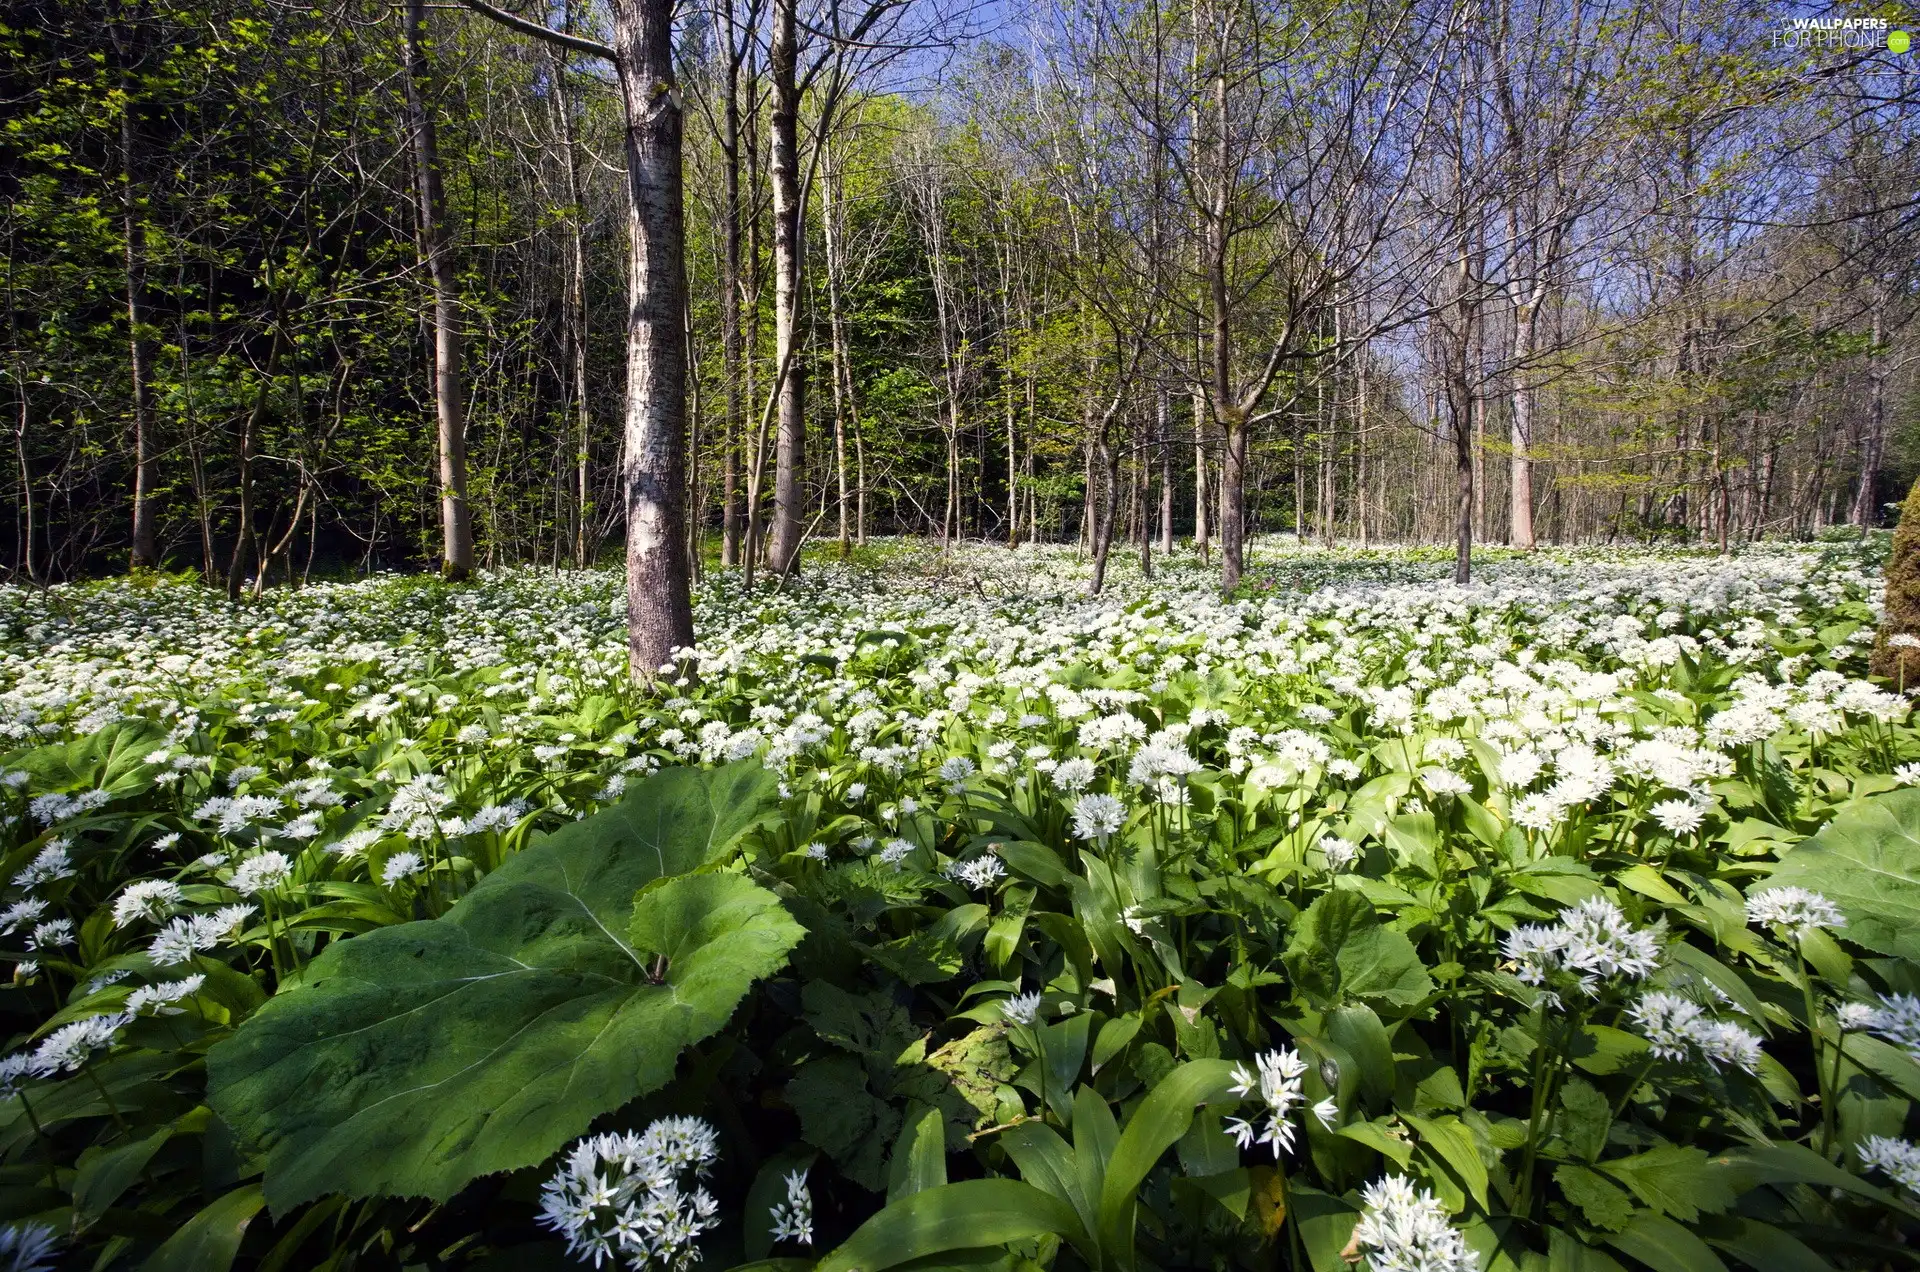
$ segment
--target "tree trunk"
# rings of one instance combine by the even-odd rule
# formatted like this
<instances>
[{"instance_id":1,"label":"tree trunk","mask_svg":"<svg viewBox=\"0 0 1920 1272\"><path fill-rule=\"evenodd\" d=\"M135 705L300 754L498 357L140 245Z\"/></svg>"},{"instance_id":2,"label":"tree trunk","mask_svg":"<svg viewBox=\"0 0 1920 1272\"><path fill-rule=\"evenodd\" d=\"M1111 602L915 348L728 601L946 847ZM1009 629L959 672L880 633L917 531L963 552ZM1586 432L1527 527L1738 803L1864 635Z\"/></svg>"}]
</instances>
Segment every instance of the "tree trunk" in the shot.
<instances>
[{"instance_id":1,"label":"tree trunk","mask_svg":"<svg viewBox=\"0 0 1920 1272\"><path fill-rule=\"evenodd\" d=\"M155 449L155 404L152 377L153 348L145 308L146 237L144 220L140 210L135 169L135 141L130 91L120 110L121 185L129 349L134 435L134 465L130 565L136 570L158 567L153 498L158 476ZM131 83L127 68L122 69L123 88Z\"/></svg>"},{"instance_id":2,"label":"tree trunk","mask_svg":"<svg viewBox=\"0 0 1920 1272\"><path fill-rule=\"evenodd\" d=\"M769 568L777 574L787 575L797 568L803 527L805 424L805 365L800 355L799 307L804 285L804 245L798 131L800 93L797 81L797 0L774 0L769 58L773 98L771 117L771 169L775 287L775 356L783 371L778 393L774 511L769 543Z\"/></svg>"},{"instance_id":3,"label":"tree trunk","mask_svg":"<svg viewBox=\"0 0 1920 1272\"><path fill-rule=\"evenodd\" d=\"M1877 523L1875 495L1884 448L1885 424L1885 377L1882 309L1876 305L1873 316L1871 332L1873 347L1868 356L1867 369L1869 396L1867 428L1861 451L1860 469L1849 515L1849 523L1864 529Z\"/></svg>"},{"instance_id":4,"label":"tree trunk","mask_svg":"<svg viewBox=\"0 0 1920 1272\"><path fill-rule=\"evenodd\" d=\"M571 345L575 418L573 560L578 569L589 565L588 528L592 513L589 463L592 417L588 368L588 314L585 296L587 263L586 240L586 211L579 164L579 151L564 58L556 56L550 60L555 112L559 119L569 211L568 268L568 338Z\"/></svg>"},{"instance_id":5,"label":"tree trunk","mask_svg":"<svg viewBox=\"0 0 1920 1272\"><path fill-rule=\"evenodd\" d=\"M726 428L724 443L721 565L728 567L739 566L741 545L740 462L742 411L742 211L740 181L741 110L739 104L741 57L733 5L721 6L728 45L728 68L721 144L724 175L724 211L721 309Z\"/></svg>"},{"instance_id":6,"label":"tree trunk","mask_svg":"<svg viewBox=\"0 0 1920 1272\"><path fill-rule=\"evenodd\" d=\"M683 544L686 396L683 312L686 298L682 182L682 116L671 41L673 0L617 0L613 7L617 60L625 123L632 252L627 362L628 383L622 475L627 513L627 602L630 670L637 679L652 680L678 649L693 645L690 587Z\"/></svg>"},{"instance_id":7,"label":"tree trunk","mask_svg":"<svg viewBox=\"0 0 1920 1272\"><path fill-rule=\"evenodd\" d=\"M434 298L435 383L444 576L454 580L469 578L475 566L470 511L467 504L464 405L461 377L461 353L456 311L457 286L451 256L444 239L445 204L435 126L429 103L434 95L423 0L408 0L405 19L408 68L406 95L411 127L421 243Z\"/></svg>"}]
</instances>

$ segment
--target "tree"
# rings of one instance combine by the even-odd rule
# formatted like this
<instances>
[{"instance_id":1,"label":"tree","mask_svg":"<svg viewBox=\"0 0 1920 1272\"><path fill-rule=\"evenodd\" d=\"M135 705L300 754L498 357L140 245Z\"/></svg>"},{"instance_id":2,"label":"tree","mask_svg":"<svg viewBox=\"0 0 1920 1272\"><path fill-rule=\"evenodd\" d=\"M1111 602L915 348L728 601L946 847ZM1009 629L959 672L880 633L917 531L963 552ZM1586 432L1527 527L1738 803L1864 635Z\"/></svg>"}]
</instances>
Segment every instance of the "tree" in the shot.
<instances>
[{"instance_id":1,"label":"tree","mask_svg":"<svg viewBox=\"0 0 1920 1272\"><path fill-rule=\"evenodd\" d=\"M673 57L671 0L612 0L613 43L605 44L542 26L478 0L465 0L470 9L513 29L613 64L624 116L631 250L627 339L627 389L622 472L627 524L626 599L630 671L636 679L650 680L670 668L677 651L691 646L694 638L685 530L685 487L687 432L687 368L681 103Z\"/></svg>"},{"instance_id":2,"label":"tree","mask_svg":"<svg viewBox=\"0 0 1920 1272\"><path fill-rule=\"evenodd\" d=\"M431 104L435 96L424 0L408 0L405 12L407 59L406 95L416 179L420 239L433 295L434 377L442 536L442 575L452 580L466 580L474 570L474 545L467 496L466 424L457 292L452 255L445 233L446 211L437 135Z\"/></svg>"}]
</instances>

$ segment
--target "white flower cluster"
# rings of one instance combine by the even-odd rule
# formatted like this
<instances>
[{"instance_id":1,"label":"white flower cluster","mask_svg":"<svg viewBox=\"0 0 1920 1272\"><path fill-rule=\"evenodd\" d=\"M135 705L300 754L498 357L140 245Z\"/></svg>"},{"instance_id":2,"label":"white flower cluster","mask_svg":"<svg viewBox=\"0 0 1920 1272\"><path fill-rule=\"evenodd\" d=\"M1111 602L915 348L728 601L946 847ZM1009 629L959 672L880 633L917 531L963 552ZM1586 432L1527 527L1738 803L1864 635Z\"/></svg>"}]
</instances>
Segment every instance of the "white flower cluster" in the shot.
<instances>
[{"instance_id":1,"label":"white flower cluster","mask_svg":"<svg viewBox=\"0 0 1920 1272\"><path fill-rule=\"evenodd\" d=\"M1308 1066L1295 1049L1281 1048L1256 1055L1257 1077L1242 1065L1235 1067L1232 1092L1243 1099L1252 1099L1264 1106L1265 1123L1257 1127L1248 1119L1229 1118L1225 1125L1243 1150L1256 1143L1269 1146L1276 1161L1283 1150L1291 1151L1296 1127L1288 1120L1293 1108L1305 1102L1302 1081ZM1329 1097L1316 1104L1312 1111L1324 1126L1331 1127L1337 1116L1337 1104Z\"/></svg>"},{"instance_id":2,"label":"white flower cluster","mask_svg":"<svg viewBox=\"0 0 1920 1272\"><path fill-rule=\"evenodd\" d=\"M1430 1191L1418 1190L1406 1177L1390 1175L1366 1185L1361 1192L1366 1209L1353 1232L1353 1248L1364 1257L1371 1272L1478 1272L1481 1261L1452 1222L1446 1208Z\"/></svg>"},{"instance_id":3,"label":"white flower cluster","mask_svg":"<svg viewBox=\"0 0 1920 1272\"><path fill-rule=\"evenodd\" d=\"M1789 931L1797 938L1803 938L1816 930L1845 927L1845 921L1837 906L1820 893L1795 886L1769 888L1755 893L1744 903L1748 923L1780 927Z\"/></svg>"},{"instance_id":4,"label":"white flower cluster","mask_svg":"<svg viewBox=\"0 0 1920 1272\"><path fill-rule=\"evenodd\" d=\"M620 1132L582 1138L569 1150L557 1173L543 1185L539 1223L565 1236L570 1254L591 1258L596 1267L609 1257L637 1272L688 1268L699 1261L698 1236L717 1226L718 1202L699 1182L718 1158L717 1135L709 1124L699 1118L677 1117L655 1120L644 1133Z\"/></svg>"},{"instance_id":5,"label":"white flower cluster","mask_svg":"<svg viewBox=\"0 0 1920 1272\"><path fill-rule=\"evenodd\" d=\"M1712 1019L1702 1006L1683 996L1665 991L1652 991L1642 995L1628 1013L1647 1041L1654 1057L1679 1063L1694 1057L1714 1067L1734 1066L1748 1073L1756 1072L1762 1057L1761 1038L1737 1024Z\"/></svg>"},{"instance_id":6,"label":"white flower cluster","mask_svg":"<svg viewBox=\"0 0 1920 1272\"><path fill-rule=\"evenodd\" d=\"M785 1175L786 1199L784 1203L773 1203L768 1212L772 1221L771 1234L775 1241L790 1241L810 1246L813 1242L813 1207L812 1198L806 1184L807 1170L801 1168Z\"/></svg>"},{"instance_id":7,"label":"white flower cluster","mask_svg":"<svg viewBox=\"0 0 1920 1272\"><path fill-rule=\"evenodd\" d=\"M1524 982L1538 986L1547 984L1552 973L1564 971L1576 976L1580 990L1590 996L1597 994L1603 980L1644 980L1658 968L1663 954L1664 920L1645 928L1634 929L1616 904L1599 895L1563 910L1554 925L1520 925L1507 935L1502 947L1503 956L1516 966L1515 974Z\"/></svg>"}]
</instances>

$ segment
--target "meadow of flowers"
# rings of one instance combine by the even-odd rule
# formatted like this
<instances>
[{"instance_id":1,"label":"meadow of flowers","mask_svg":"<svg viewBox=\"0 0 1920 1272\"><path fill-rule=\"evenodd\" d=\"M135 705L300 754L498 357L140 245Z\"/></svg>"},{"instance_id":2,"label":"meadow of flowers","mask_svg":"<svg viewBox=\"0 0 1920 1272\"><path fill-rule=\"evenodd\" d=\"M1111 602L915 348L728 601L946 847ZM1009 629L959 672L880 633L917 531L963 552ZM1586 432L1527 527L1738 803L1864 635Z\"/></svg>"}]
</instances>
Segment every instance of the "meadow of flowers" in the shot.
<instances>
[{"instance_id":1,"label":"meadow of flowers","mask_svg":"<svg viewBox=\"0 0 1920 1272\"><path fill-rule=\"evenodd\" d=\"M745 598L722 576L698 597L699 644L643 691L627 683L617 574L514 570L459 587L411 577L322 585L238 606L195 586L148 581L0 590L0 954L12 963L0 1081L0 1268L314 1268L1225 1269L1542 1272L1876 1269L1913 1265L1920 1212L1920 758L1906 686L1868 680L1882 545L1869 539L1711 555L1623 550L1489 557L1464 589L1435 554L1260 547L1248 588L1226 599L1192 557L1117 569L1098 599L1070 551L882 546Z\"/></svg>"}]
</instances>

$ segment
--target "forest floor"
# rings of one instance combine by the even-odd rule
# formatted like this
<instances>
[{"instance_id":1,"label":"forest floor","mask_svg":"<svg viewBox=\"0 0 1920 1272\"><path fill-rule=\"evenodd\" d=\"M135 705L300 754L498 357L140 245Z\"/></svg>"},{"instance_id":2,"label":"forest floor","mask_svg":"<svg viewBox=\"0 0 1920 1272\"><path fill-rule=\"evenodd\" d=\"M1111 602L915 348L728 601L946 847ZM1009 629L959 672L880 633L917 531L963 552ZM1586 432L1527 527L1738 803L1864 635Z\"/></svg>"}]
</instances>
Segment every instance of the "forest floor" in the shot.
<instances>
[{"instance_id":1,"label":"forest floor","mask_svg":"<svg viewBox=\"0 0 1920 1272\"><path fill-rule=\"evenodd\" d=\"M731 574L699 586L696 646L675 679L638 691L627 680L620 573L515 568L459 585L400 575L312 586L237 605L207 588L153 579L0 590L1 956L17 966L0 999L16 1035L0 1084L32 1096L0 1107L9 1206L112 1263L185 1223L230 1245L322 1241L296 1217L329 1187L392 1199L357 1214L396 1249L508 1250L552 1228L581 1250L619 1224L593 1202L537 1212L531 1186L472 1181L537 1164L648 1086L570 1087L505 1140L463 1120L545 1090L511 1059L528 1035L565 1050L531 1015L494 1043L500 1091L404 1096L446 1082L445 1038L518 1020L507 998L453 1029L424 1004L353 1030L428 1030L343 1052L310 1013L350 1011L326 977L402 975L366 960L413 930L465 923L566 854L601 852L634 808L743 821L710 841L739 856L723 897L783 941L715 1003L709 1033L792 951L793 983L732 1018L746 1121L716 1088L670 1088L723 1126L718 1214L768 1204L780 1170L814 1159L813 1188L789 1183L785 1225L818 1200L822 1249L872 1215L902 1170L930 1170L920 1113L941 1107L961 1174L1013 1169L978 1139L1017 1123L1168 1116L1229 1099L1225 1068L1283 1036L1324 1063L1269 1050L1233 1090L1265 1111L1179 1150L1199 1194L1144 1183L1141 1239L1177 1265L1185 1222L1226 1243L1272 1239L1288 1212L1259 1206L1257 1163L1307 1134L1315 1155L1290 1180L1303 1259L1337 1269L1356 1214L1415 1212L1490 1249L1507 1217L1556 1217L1586 1245L1632 1252L1682 1222L1733 1254L1771 1248L1773 1210L1712 1226L1757 1136L1820 1155L1822 1166L1753 1166L1740 1188L1825 1183L1794 1198L1796 1231L1843 1229L1911 1208L1862 1183L1844 1204L1826 1174L1887 1164L1920 1070L1898 1045L1821 1041L1862 1029L1920 1051L1898 995L1920 985L1908 938L1841 860L1854 813L1880 800L1919 823L1920 745L1903 691L1866 678L1880 595L1881 538L1709 553L1611 548L1485 554L1463 588L1443 550L1257 545L1243 590L1229 598L1190 551L1153 562L1116 550L1106 595L1085 596L1089 565L1069 549L875 543L743 599ZM553 915L539 907L507 921L522 971L580 931L526 935ZM625 866L603 929L666 923ZM686 1226L737 1258L767 1254L762 1220ZM1780 870L1832 893L1793 909L1766 887ZM1543 1071L1567 1103L1561 1130L1528 1103ZM362 1126L357 1105L392 1087L392 1127ZM1419 1180L1427 1200L1376 1191L1388 1163ZM218 1148L161 1151L207 1133L210 1105L231 1129ZM333 1076L289 1084L283 1066L309 1049ZM804 945L781 905L839 950ZM396 1193L466 1199L430 1212ZM427 1162L407 1144L458 1145Z\"/></svg>"}]
</instances>

